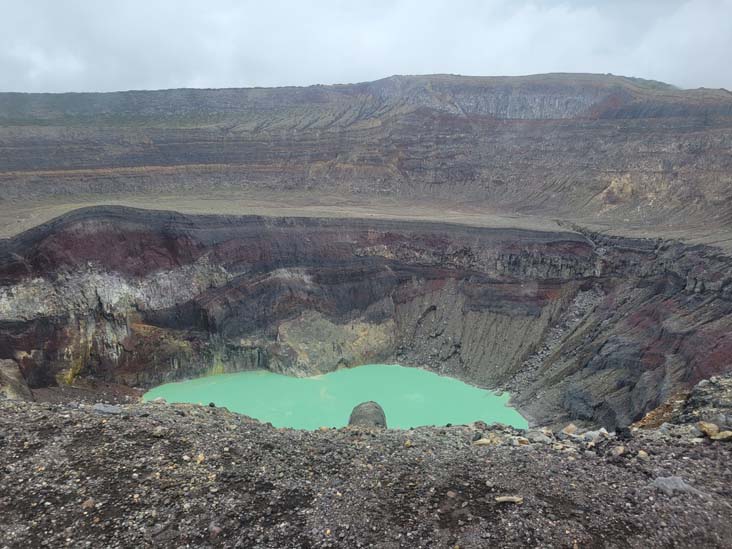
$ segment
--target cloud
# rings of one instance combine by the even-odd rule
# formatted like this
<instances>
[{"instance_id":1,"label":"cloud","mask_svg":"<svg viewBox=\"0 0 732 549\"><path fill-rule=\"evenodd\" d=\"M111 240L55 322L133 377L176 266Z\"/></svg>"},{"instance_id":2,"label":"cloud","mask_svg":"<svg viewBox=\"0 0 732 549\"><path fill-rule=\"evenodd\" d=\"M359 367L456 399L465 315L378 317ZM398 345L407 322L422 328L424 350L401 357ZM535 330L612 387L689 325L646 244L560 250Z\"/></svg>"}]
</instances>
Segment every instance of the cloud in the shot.
<instances>
[{"instance_id":1,"label":"cloud","mask_svg":"<svg viewBox=\"0 0 732 549\"><path fill-rule=\"evenodd\" d=\"M0 89L4 91L99 91L185 87L271 86L367 81L394 74L453 73L479 75L509 75L548 72L605 72L663 80L684 87L732 87L732 31L732 0L526 0L372 0L364 3L347 0L199 0L126 0L122 2L100 2L96 0L0 0Z\"/></svg>"}]
</instances>

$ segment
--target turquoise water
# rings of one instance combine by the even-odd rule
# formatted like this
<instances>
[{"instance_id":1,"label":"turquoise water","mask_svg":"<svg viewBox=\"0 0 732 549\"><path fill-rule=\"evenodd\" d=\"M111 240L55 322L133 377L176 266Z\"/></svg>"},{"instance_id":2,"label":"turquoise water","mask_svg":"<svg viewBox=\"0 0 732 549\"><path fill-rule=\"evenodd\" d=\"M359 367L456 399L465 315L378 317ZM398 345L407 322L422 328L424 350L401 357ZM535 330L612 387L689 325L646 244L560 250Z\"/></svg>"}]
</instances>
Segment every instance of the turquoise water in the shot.
<instances>
[{"instance_id":1,"label":"turquoise water","mask_svg":"<svg viewBox=\"0 0 732 549\"><path fill-rule=\"evenodd\" d=\"M181 402L207 404L211 402L276 426L304 429L316 429L322 426L339 427L346 425L353 407L362 402L372 400L378 402L384 410L389 428L407 428L425 425L465 424L478 420L503 423L522 428L527 428L527 421L515 410L507 406L508 394L499 395L425 370L395 365L364 365L313 377L299 378L281 375L262 370L211 376L158 386L144 395L146 401L162 396L169 402Z\"/></svg>"}]
</instances>

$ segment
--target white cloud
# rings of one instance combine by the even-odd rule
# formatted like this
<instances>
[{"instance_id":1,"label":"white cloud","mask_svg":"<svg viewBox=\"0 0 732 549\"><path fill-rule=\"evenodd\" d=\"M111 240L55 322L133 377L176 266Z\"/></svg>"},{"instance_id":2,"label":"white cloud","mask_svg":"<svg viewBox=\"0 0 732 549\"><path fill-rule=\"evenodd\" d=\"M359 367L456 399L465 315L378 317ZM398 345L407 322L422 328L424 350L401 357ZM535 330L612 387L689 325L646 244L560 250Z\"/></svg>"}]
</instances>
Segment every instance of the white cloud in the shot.
<instances>
[{"instance_id":1,"label":"white cloud","mask_svg":"<svg viewBox=\"0 0 732 549\"><path fill-rule=\"evenodd\" d=\"M127 0L113 3L94 0L0 0L0 89L7 91L64 91L202 87L299 85L363 81L395 74L420 74L442 72L479 75L554 72L604 72L659 79L684 87L732 87L732 0L372 0L364 3L347 0L199 0Z\"/></svg>"}]
</instances>

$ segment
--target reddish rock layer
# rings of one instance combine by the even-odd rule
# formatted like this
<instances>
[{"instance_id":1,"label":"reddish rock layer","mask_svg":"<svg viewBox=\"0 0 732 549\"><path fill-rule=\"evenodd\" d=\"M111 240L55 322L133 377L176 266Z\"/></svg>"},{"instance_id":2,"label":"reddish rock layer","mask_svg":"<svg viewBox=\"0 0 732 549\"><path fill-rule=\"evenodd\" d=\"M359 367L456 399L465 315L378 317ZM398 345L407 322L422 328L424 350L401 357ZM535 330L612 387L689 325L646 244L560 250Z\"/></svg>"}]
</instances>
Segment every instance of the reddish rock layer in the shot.
<instances>
[{"instance_id":1,"label":"reddish rock layer","mask_svg":"<svg viewBox=\"0 0 732 549\"><path fill-rule=\"evenodd\" d=\"M618 239L589 234L472 228L449 224L324 219L196 216L121 208L79 210L3 243L0 252L0 358L16 361L31 389L71 382L81 377L146 386L190 375L262 367L299 375L362 363L389 360L432 368L485 386L501 386L520 372L525 359L543 344L551 326L561 321L578 291L595 287L605 297L568 333L531 382L515 388L518 407L537 422L555 422L569 418L600 422L611 427L630 423L680 389L729 368L732 279L730 261L706 248L653 241ZM319 340L332 342L331 346L313 345Z\"/></svg>"}]
</instances>

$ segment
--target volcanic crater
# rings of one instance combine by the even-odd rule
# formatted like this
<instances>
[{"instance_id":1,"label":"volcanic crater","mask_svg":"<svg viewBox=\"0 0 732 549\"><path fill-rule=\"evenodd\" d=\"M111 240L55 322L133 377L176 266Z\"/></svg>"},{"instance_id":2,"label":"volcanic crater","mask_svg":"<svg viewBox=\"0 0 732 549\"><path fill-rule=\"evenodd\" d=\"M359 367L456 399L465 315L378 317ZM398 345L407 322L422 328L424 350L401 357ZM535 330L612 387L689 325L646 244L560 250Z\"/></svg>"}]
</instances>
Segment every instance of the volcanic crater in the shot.
<instances>
[{"instance_id":1,"label":"volcanic crater","mask_svg":"<svg viewBox=\"0 0 732 549\"><path fill-rule=\"evenodd\" d=\"M519 77L395 76L373 82L305 88L173 90L70 94L0 93L0 546L206 547L729 547L732 419L732 100L729 90L682 90L661 82L601 74L549 74ZM164 383L219 373L261 370L303 377L378 362L428 369L485 389L509 391L512 404L531 425L528 430L481 422L410 429L326 428L313 431L274 427L220 407L139 401L144 391Z\"/></svg>"},{"instance_id":2,"label":"volcanic crater","mask_svg":"<svg viewBox=\"0 0 732 549\"><path fill-rule=\"evenodd\" d=\"M306 376L366 363L389 362L424 367L486 388L510 388L516 408L535 425L558 425L575 420L612 429L625 427L700 380L725 371L732 348L731 324L732 263L712 249L666 241L605 236L567 228L553 231L481 227L419 221L196 215L121 207L94 207L78 210L3 242L0 252L0 357L6 378L18 369L21 386L49 398L85 380L141 389L188 377L261 368L291 375Z\"/></svg>"}]
</instances>

